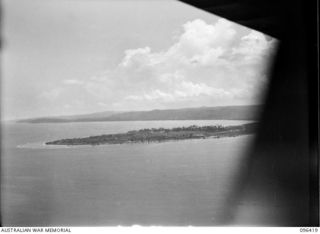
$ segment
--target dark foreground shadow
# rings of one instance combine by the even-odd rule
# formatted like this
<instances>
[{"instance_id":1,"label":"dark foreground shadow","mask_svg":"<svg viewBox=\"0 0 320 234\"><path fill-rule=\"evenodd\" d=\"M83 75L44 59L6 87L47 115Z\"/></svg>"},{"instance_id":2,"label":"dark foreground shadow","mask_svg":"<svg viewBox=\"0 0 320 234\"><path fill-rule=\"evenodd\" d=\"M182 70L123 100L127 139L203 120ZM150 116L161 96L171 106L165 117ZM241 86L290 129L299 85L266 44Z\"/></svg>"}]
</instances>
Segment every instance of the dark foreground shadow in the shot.
<instances>
[{"instance_id":1,"label":"dark foreground shadow","mask_svg":"<svg viewBox=\"0 0 320 234\"><path fill-rule=\"evenodd\" d=\"M231 192L225 203L225 212L219 219L221 225L299 226L319 226L318 209L319 205L318 192L318 158L317 154L318 128L318 95L316 25L316 1L313 3L301 0L289 1L266 1L240 0L192 1L186 0L185 2L215 14L275 37L281 41L270 74L270 82L264 108L261 117L261 124L255 142L238 172Z\"/></svg>"}]
</instances>

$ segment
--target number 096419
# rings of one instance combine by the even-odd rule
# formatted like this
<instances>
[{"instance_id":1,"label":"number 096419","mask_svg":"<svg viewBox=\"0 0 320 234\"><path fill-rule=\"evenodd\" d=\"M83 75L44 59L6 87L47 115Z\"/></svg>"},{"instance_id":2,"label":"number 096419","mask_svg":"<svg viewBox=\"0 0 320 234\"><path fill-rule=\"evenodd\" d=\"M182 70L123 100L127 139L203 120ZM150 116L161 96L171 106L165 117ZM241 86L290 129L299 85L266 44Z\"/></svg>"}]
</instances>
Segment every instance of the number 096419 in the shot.
<instances>
[{"instance_id":1,"label":"number 096419","mask_svg":"<svg viewBox=\"0 0 320 234\"><path fill-rule=\"evenodd\" d=\"M300 228L300 232L304 232L308 233L309 232L318 232L318 228L314 227L310 228L309 227L307 228Z\"/></svg>"}]
</instances>

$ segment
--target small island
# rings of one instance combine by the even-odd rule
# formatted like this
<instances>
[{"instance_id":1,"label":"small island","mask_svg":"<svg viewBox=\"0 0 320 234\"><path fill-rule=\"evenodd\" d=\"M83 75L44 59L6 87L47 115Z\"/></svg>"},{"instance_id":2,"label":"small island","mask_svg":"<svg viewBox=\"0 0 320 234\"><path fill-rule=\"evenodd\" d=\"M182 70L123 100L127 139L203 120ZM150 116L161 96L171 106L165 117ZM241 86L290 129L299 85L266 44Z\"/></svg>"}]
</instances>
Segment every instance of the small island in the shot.
<instances>
[{"instance_id":1,"label":"small island","mask_svg":"<svg viewBox=\"0 0 320 234\"><path fill-rule=\"evenodd\" d=\"M47 142L44 144L49 145L65 145L69 146L84 145L91 145L114 144L137 143L141 143L160 142L176 140L197 139L215 138L226 137L232 137L242 135L250 134L254 133L258 123L250 123L246 124L234 126L223 126L219 125L211 126L198 126L194 125L187 127L178 127L170 129L162 128L157 128L145 129L129 131L127 133L111 134L95 136L86 137L82 138L74 138L64 139Z\"/></svg>"}]
</instances>

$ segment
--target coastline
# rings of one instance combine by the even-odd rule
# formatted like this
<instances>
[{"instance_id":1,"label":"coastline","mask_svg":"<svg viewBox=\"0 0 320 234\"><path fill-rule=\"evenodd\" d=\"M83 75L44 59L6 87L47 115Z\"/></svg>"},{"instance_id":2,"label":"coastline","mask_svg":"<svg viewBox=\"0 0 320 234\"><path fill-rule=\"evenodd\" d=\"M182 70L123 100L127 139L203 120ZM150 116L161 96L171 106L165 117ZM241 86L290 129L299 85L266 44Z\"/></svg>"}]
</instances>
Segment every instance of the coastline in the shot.
<instances>
[{"instance_id":1,"label":"coastline","mask_svg":"<svg viewBox=\"0 0 320 234\"><path fill-rule=\"evenodd\" d=\"M49 149L47 150L72 149L79 149L83 148L84 149L92 148L111 147L109 146L115 147L132 146L143 145L147 145L151 146L154 145L167 144L178 143L188 141L192 142L216 140L221 141L244 137L250 137L254 135L254 133L250 133L252 134L244 134L235 136L215 137L210 137L203 139L193 139L162 141L164 142L154 142L144 143L146 142L138 143L116 144L111 144L89 145L49 145L45 144L46 142L47 141L29 143L21 144L16 146L16 148L21 149L42 150Z\"/></svg>"},{"instance_id":2,"label":"coastline","mask_svg":"<svg viewBox=\"0 0 320 234\"><path fill-rule=\"evenodd\" d=\"M69 147L78 146L92 146L109 145L138 144L163 143L163 142L174 141L174 142L183 140L202 139L218 138L232 137L236 137L242 135L246 135L254 133L257 125L257 123L250 123L234 126L230 126L224 127L220 125L212 126L203 126L201 127L193 125L188 127L181 127L169 129L161 128L144 129L129 131L125 133L121 133L102 135L92 136L80 138L69 138L52 141L45 142L45 146L65 146Z\"/></svg>"}]
</instances>

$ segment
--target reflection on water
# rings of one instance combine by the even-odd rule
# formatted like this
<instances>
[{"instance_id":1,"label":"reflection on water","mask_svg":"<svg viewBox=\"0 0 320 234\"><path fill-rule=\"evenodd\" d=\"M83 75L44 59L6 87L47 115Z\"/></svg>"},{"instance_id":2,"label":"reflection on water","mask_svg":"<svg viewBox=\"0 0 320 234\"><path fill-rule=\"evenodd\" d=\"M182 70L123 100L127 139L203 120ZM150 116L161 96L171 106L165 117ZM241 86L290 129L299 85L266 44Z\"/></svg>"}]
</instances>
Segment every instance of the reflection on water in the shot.
<instances>
[{"instance_id":1,"label":"reflection on water","mask_svg":"<svg viewBox=\"0 0 320 234\"><path fill-rule=\"evenodd\" d=\"M71 147L50 149L38 147L17 147L18 145L35 144L49 140L77 136L81 137L106 133L123 132L134 129L154 127L168 127L196 125L216 125L219 121L160 121L140 122L131 122L56 124L12 124L3 128L3 140L4 148L2 153L3 171L3 181L2 185L3 197L2 211L4 225L10 226L87 225L130 225L134 224L147 225L214 225L218 215L221 211L221 206L232 182L233 173L252 137L244 136L216 139L192 140L147 144L106 145L95 147ZM220 121L222 125L245 123L243 121Z\"/></svg>"}]
</instances>

